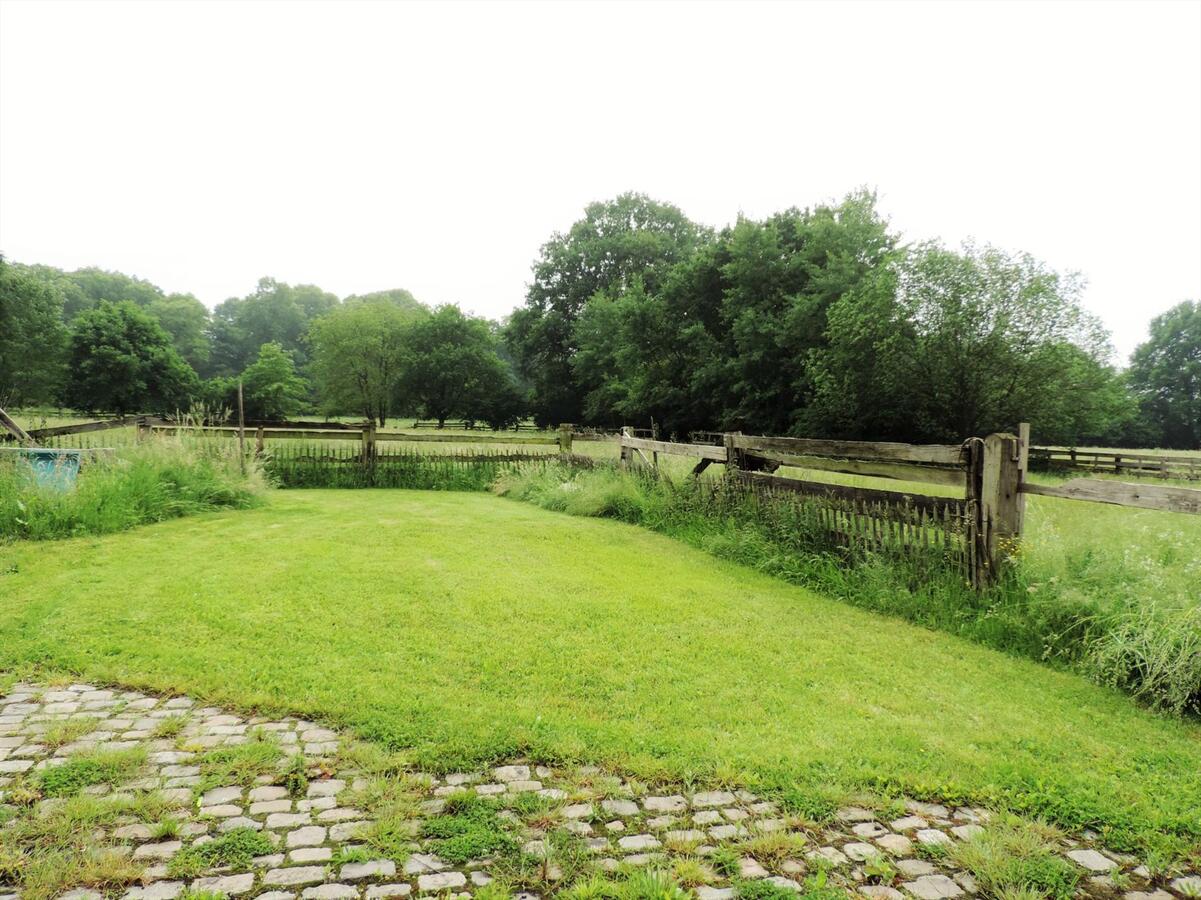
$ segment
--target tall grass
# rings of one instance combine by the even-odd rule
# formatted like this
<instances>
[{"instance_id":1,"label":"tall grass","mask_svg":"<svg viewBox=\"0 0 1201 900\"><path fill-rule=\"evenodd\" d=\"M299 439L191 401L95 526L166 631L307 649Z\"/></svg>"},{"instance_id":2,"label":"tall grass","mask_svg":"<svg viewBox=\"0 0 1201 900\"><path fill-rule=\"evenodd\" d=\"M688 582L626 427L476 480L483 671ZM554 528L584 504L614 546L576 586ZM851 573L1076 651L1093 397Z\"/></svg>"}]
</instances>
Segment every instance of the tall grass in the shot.
<instances>
[{"instance_id":1,"label":"tall grass","mask_svg":"<svg viewBox=\"0 0 1201 900\"><path fill-rule=\"evenodd\" d=\"M1101 682L1122 688L1153 705L1177 713L1201 713L1201 606L1156 605L1152 597L1131 598L1115 603L1105 590L1083 590L1068 577L1054 578L1019 555L996 586L979 592L970 588L957 565L946 564L937 556L886 555L835 545L805 501L791 498L768 498L711 484L671 483L602 466L587 472L556 466L506 475L496 484L496 493L574 515L606 517L640 525L685 541L708 552L872 610L900 617L1013 653L1071 666Z\"/></svg>"},{"instance_id":2,"label":"tall grass","mask_svg":"<svg viewBox=\"0 0 1201 900\"><path fill-rule=\"evenodd\" d=\"M139 525L222 508L245 508L257 503L267 483L260 468L252 461L240 462L236 444L183 436L157 439L84 460L75 487L64 490L37 485L27 464L13 455L0 460L0 540L25 539L40 540L116 532Z\"/></svg>"}]
</instances>

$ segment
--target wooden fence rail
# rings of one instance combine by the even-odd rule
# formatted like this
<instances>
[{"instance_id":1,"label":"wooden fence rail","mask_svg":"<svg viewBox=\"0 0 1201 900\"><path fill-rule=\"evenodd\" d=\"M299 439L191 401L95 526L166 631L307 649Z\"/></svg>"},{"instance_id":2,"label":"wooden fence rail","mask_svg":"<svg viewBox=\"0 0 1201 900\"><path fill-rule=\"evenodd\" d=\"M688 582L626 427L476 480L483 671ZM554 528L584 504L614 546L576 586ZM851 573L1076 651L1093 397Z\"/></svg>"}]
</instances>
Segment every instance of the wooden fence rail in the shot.
<instances>
[{"instance_id":1,"label":"wooden fence rail","mask_svg":"<svg viewBox=\"0 0 1201 900\"><path fill-rule=\"evenodd\" d=\"M1136 452L1080 450L1072 448L1029 447L1031 468L1052 471L1083 471L1165 478L1178 478L1190 480L1201 480L1201 456L1145 454Z\"/></svg>"}]
</instances>

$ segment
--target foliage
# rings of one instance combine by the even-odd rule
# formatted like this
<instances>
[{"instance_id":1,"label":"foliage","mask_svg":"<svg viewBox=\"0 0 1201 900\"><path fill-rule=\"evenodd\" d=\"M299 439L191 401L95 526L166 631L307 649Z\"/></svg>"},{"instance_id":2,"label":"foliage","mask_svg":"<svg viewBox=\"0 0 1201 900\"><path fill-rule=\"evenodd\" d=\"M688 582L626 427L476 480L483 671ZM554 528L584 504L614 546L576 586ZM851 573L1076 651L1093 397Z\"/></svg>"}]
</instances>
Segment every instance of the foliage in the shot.
<instances>
[{"instance_id":1,"label":"foliage","mask_svg":"<svg viewBox=\"0 0 1201 900\"><path fill-rule=\"evenodd\" d=\"M260 732L254 732L246 743L215 748L205 753L200 760L200 781L196 788L200 792L215 787L237 784L251 788L260 776L276 773L277 766L284 756L279 744Z\"/></svg>"},{"instance_id":2,"label":"foliage","mask_svg":"<svg viewBox=\"0 0 1201 900\"><path fill-rule=\"evenodd\" d=\"M19 538L40 540L119 531L143 524L223 508L246 508L258 502L263 488L263 477L254 464L248 464L244 474L238 463L236 443L216 440L209 442L167 439L84 460L75 489L65 490L39 486L31 477L26 464L14 458L0 460L0 540Z\"/></svg>"},{"instance_id":3,"label":"foliage","mask_svg":"<svg viewBox=\"0 0 1201 900\"><path fill-rule=\"evenodd\" d=\"M454 455L402 450L381 452L371 465L363 465L361 450L332 450L327 447L300 446L274 449L265 464L267 472L279 486L287 488L403 488L417 490L487 491L505 473L522 467L542 465L558 458L545 454L523 456L501 453L491 454L482 452L462 458Z\"/></svg>"},{"instance_id":4,"label":"foliage","mask_svg":"<svg viewBox=\"0 0 1201 900\"><path fill-rule=\"evenodd\" d=\"M311 321L337 307L338 298L311 285L289 285L271 278L261 278L254 291L242 298L231 298L217 305L213 311L211 322L212 349L209 375L235 375L251 364L264 343L274 342L292 354L302 369L308 361L305 337Z\"/></svg>"},{"instance_id":5,"label":"foliage","mask_svg":"<svg viewBox=\"0 0 1201 900\"><path fill-rule=\"evenodd\" d=\"M772 799L786 785L845 806L848 792L862 790L1028 813L1072 829L1094 828L1110 848L1133 851L1163 841L1201 841L1196 812L1201 794L1201 732L1195 720L1157 715L1074 674L839 602L620 522L564 516L479 493L368 491L279 491L268 505L236 515L164 523L149 531L47 545L27 542L0 547L0 671L33 665L73 672L73 678L191 693L210 703L278 714L286 709L410 753L414 770L438 773L476 771L519 755L564 767L577 763L620 765L636 776L708 781L719 769L744 773L734 781ZM886 567L894 591L905 571ZM714 532L698 520L698 544ZM1042 591L1027 595L1035 610Z\"/></svg>"},{"instance_id":6,"label":"foliage","mask_svg":"<svg viewBox=\"0 0 1201 900\"><path fill-rule=\"evenodd\" d=\"M74 408L87 411L109 411L119 414L146 412L168 413L186 406L197 384L196 374L175 349L170 337L153 318L130 301L117 302L101 301L98 305L74 318L69 342L68 376L63 393L64 402Z\"/></svg>"},{"instance_id":7,"label":"foliage","mask_svg":"<svg viewBox=\"0 0 1201 900\"><path fill-rule=\"evenodd\" d=\"M1189 449L1201 449L1201 301L1185 301L1152 320L1149 339L1134 351L1130 369L1130 384L1139 397L1146 417L1162 438L1162 446Z\"/></svg>"},{"instance_id":8,"label":"foliage","mask_svg":"<svg viewBox=\"0 0 1201 900\"><path fill-rule=\"evenodd\" d=\"M1104 434L1122 414L1120 383L1106 361L1110 351L1103 328L1080 307L1078 278L1054 273L1028 255L1011 256L993 248L965 245L959 253L931 244L915 247L877 270L829 309L828 345L810 353L813 410L801 420L805 431L854 438L896 437L921 441L958 441L967 436L1010 430L1020 421L1028 421L1042 442L1076 441L1085 435Z\"/></svg>"},{"instance_id":9,"label":"foliage","mask_svg":"<svg viewBox=\"0 0 1201 900\"><path fill-rule=\"evenodd\" d=\"M708 237L704 229L687 219L679 209L640 194L626 193L610 201L592 203L566 233L555 233L540 250L524 306L512 315L506 335L521 372L532 384L535 418L543 425L582 421L584 392L573 376L571 361L575 348L575 323L586 302L600 291L618 291L638 277L653 291L671 266L686 259Z\"/></svg>"},{"instance_id":10,"label":"foliage","mask_svg":"<svg viewBox=\"0 0 1201 900\"><path fill-rule=\"evenodd\" d=\"M144 307L171 337L176 350L193 369L199 372L207 369L211 348L207 331L209 323L209 310L192 294L171 294L153 299Z\"/></svg>"},{"instance_id":11,"label":"foliage","mask_svg":"<svg viewBox=\"0 0 1201 900\"><path fill-rule=\"evenodd\" d=\"M62 357L66 334L62 321L64 298L59 290L30 276L20 269L9 265L0 255L0 407L45 402L54 398L63 376Z\"/></svg>"},{"instance_id":12,"label":"foliage","mask_svg":"<svg viewBox=\"0 0 1201 900\"><path fill-rule=\"evenodd\" d=\"M309 340L312 350L312 371L322 406L329 412L352 410L360 412L364 418L385 425L394 405L405 356L408 330L414 321L428 314L428 310L418 304L399 304L371 296L341 306L312 322L309 332Z\"/></svg>"},{"instance_id":13,"label":"foliage","mask_svg":"<svg viewBox=\"0 0 1201 900\"><path fill-rule=\"evenodd\" d=\"M291 352L285 351L279 343L269 342L260 346L257 359L242 374L244 408L246 418L276 420L285 418L298 412L305 399L306 387L304 380L297 375Z\"/></svg>"},{"instance_id":14,"label":"foliage","mask_svg":"<svg viewBox=\"0 0 1201 900\"><path fill-rule=\"evenodd\" d=\"M491 396L510 379L507 367L497 353L496 338L484 320L464 315L456 306L445 305L438 308L429 316L412 323L408 330L398 388L402 401L441 423L454 416L473 417Z\"/></svg>"}]
</instances>

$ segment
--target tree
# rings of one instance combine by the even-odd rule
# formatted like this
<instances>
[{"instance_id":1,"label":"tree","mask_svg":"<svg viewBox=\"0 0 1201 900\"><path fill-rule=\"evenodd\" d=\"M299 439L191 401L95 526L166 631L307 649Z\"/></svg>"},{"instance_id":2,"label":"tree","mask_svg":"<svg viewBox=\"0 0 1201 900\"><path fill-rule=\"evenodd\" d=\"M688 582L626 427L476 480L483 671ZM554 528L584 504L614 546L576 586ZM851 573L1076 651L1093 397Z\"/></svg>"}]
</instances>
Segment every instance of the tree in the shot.
<instances>
[{"instance_id":1,"label":"tree","mask_svg":"<svg viewBox=\"0 0 1201 900\"><path fill-rule=\"evenodd\" d=\"M399 386L402 397L424 415L437 419L441 427L449 417L483 418L487 402L496 395L497 386L512 378L507 367L497 354L495 337L485 320L464 315L456 306L437 307L431 315L413 323L406 334L406 347Z\"/></svg>"},{"instance_id":2,"label":"tree","mask_svg":"<svg viewBox=\"0 0 1201 900\"><path fill-rule=\"evenodd\" d=\"M413 308L378 298L352 301L314 320L310 326L308 340L312 355L311 369L323 407L329 414L355 410L368 419L385 425L396 396L406 349L406 332L413 322L428 314L428 310L419 304Z\"/></svg>"},{"instance_id":3,"label":"tree","mask_svg":"<svg viewBox=\"0 0 1201 900\"><path fill-rule=\"evenodd\" d=\"M304 367L308 361L306 339L310 322L340 305L335 296L310 285L293 286L268 278L262 278L253 293L241 298L231 298L222 302L214 309L210 329L212 348L210 369L214 375L235 375L253 362L261 345L274 341L292 353L298 365Z\"/></svg>"},{"instance_id":4,"label":"tree","mask_svg":"<svg viewBox=\"0 0 1201 900\"><path fill-rule=\"evenodd\" d=\"M810 352L812 411L805 424L813 431L844 437L897 438L922 441L959 441L970 436L1011 429L1027 420L1040 440L1070 440L1104 431L1119 412L1115 399L1120 383L1107 361L1111 352L1105 331L1079 304L1079 279L1052 271L1032 257L968 244L958 252L929 243L897 256L830 308L827 346Z\"/></svg>"},{"instance_id":5,"label":"tree","mask_svg":"<svg viewBox=\"0 0 1201 900\"><path fill-rule=\"evenodd\" d=\"M183 358L198 372L206 369L209 360L211 348L208 332L209 313L206 307L191 294L172 294L152 300L145 308L171 336L175 347Z\"/></svg>"},{"instance_id":6,"label":"tree","mask_svg":"<svg viewBox=\"0 0 1201 900\"><path fill-rule=\"evenodd\" d=\"M303 379L297 375L292 355L275 342L269 342L260 347L257 360L242 373L244 407L246 418L276 420L286 418L300 410L306 397L306 385Z\"/></svg>"},{"instance_id":7,"label":"tree","mask_svg":"<svg viewBox=\"0 0 1201 900\"><path fill-rule=\"evenodd\" d=\"M1159 433L1164 446L1186 449L1201 449L1201 301L1185 301L1152 320L1149 339L1137 347L1132 357L1129 378L1132 388L1138 395L1146 417Z\"/></svg>"},{"instance_id":8,"label":"tree","mask_svg":"<svg viewBox=\"0 0 1201 900\"><path fill-rule=\"evenodd\" d=\"M0 256L0 406L48 402L56 395L62 380L66 332L61 321L64 299L60 291L12 266Z\"/></svg>"},{"instance_id":9,"label":"tree","mask_svg":"<svg viewBox=\"0 0 1201 900\"><path fill-rule=\"evenodd\" d=\"M116 303L103 301L76 317L70 335L68 377L63 393L65 405L89 412L109 411L119 414L148 412L169 413L187 406L192 393L198 387L196 375L175 349L169 336L152 316L130 301Z\"/></svg>"},{"instance_id":10,"label":"tree","mask_svg":"<svg viewBox=\"0 0 1201 900\"><path fill-rule=\"evenodd\" d=\"M90 267L66 273L65 278L78 288L81 295L78 308L69 309L68 314L73 316L104 301L115 303L128 300L143 308L164 296L162 290L148 281L116 272Z\"/></svg>"},{"instance_id":11,"label":"tree","mask_svg":"<svg viewBox=\"0 0 1201 900\"><path fill-rule=\"evenodd\" d=\"M607 202L592 203L586 208L584 218L574 223L566 234L556 233L540 250L524 306L511 316L506 335L521 374L533 384L534 415L541 423L579 421L588 387L576 383L570 362L575 352L575 324L586 302L601 290L617 294L638 276L647 291L653 292L672 265L686 258L708 238L708 232L686 218L678 208L630 192Z\"/></svg>"}]
</instances>

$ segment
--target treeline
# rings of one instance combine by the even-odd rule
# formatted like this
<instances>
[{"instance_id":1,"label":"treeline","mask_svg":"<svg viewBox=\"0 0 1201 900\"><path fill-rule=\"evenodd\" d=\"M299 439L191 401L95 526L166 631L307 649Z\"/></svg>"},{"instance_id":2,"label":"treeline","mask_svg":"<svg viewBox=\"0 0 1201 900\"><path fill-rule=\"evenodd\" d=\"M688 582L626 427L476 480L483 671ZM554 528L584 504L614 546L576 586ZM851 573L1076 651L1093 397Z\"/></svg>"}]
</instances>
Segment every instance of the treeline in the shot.
<instances>
[{"instance_id":1,"label":"treeline","mask_svg":"<svg viewBox=\"0 0 1201 900\"><path fill-rule=\"evenodd\" d=\"M1039 442L1201 448L1201 303L1186 301L1158 318L1125 372L1113 367L1108 332L1080 306L1080 279L1055 272L1030 256L969 244L955 251L934 243L902 246L878 211L874 195L860 191L833 205L787 210L762 221L744 219L716 233L690 221L676 208L633 193L590 206L568 232L554 235L542 248L524 306L512 315L506 334L521 373L530 383L533 412L541 422L580 421L605 424L658 422L664 434L712 429L786 435L952 442L1030 421Z\"/></svg>"},{"instance_id":2,"label":"treeline","mask_svg":"<svg viewBox=\"0 0 1201 900\"><path fill-rule=\"evenodd\" d=\"M1081 282L1028 256L971 244L953 250L936 243L902 245L876 208L875 195L860 190L836 204L784 211L761 221L744 219L717 232L691 221L676 207L633 193L587 207L583 218L540 248L524 304L503 324L465 315L452 305L431 309L400 289L341 299L317 287L263 279L249 295L226 300L211 311L190 294L167 294L149 282L97 269L70 271L0 261L0 404L56 403L87 412L171 412L199 399L229 409L240 378L251 418L276 418L303 412L364 415L383 423L392 415L474 419L501 427L531 414L540 424L657 425L664 436L699 430L736 430L766 434L952 442L1030 421L1038 442L1201 448L1201 303L1187 300L1156 319L1125 371L1114 366L1107 331L1080 304Z\"/></svg>"},{"instance_id":3,"label":"treeline","mask_svg":"<svg viewBox=\"0 0 1201 900\"><path fill-rule=\"evenodd\" d=\"M253 419L277 419L315 410L328 414L359 414L385 425L389 416L469 417L504 428L526 415L523 392L506 357L497 324L464 314L454 305L430 309L401 289L342 299L311 285L292 286L265 277L248 296L225 300L211 312L190 294L166 294L153 284L118 273L94 269L67 272L41 265L28 266L0 261L0 403L14 406L52 403L91 413L172 413L202 401L210 410L235 410L238 382L242 383L246 416Z\"/></svg>"}]
</instances>

